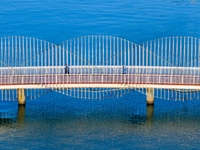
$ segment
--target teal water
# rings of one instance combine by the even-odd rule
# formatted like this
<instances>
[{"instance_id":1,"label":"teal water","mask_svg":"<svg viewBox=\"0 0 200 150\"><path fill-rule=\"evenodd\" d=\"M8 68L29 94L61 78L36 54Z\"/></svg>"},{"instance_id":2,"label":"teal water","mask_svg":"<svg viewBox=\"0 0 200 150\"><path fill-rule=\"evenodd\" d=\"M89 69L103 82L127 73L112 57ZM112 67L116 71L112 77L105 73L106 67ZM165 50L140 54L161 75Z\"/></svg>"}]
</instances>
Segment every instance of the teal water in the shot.
<instances>
[{"instance_id":1,"label":"teal water","mask_svg":"<svg viewBox=\"0 0 200 150\"><path fill-rule=\"evenodd\" d=\"M28 100L25 108L18 108L17 102L4 100L0 102L0 149L199 149L200 137L200 100L183 101L155 99L155 103L154 108L146 108L145 97L142 93L132 92L127 94L120 98L112 98L104 100L78 99L65 96L55 92L51 92L34 100ZM200 38L200 0L159 0L145 1L147 0L135 1L128 0L122 1L117 0L87 1L51 0L41 1L37 0L33 1L8 0L6 1L0 1L0 37L16 35L30 36L58 44L64 41L81 36L98 34L103 35L110 35L123 38L138 44L155 39L168 36L190 36Z\"/></svg>"}]
</instances>

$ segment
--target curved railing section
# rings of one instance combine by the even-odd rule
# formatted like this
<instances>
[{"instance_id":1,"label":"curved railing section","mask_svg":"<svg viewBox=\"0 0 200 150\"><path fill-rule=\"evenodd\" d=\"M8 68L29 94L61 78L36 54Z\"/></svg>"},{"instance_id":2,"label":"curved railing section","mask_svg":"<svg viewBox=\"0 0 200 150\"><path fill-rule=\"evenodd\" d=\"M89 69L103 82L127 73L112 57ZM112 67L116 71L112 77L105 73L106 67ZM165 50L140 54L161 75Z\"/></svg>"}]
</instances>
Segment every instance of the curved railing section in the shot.
<instances>
[{"instance_id":1,"label":"curved railing section","mask_svg":"<svg viewBox=\"0 0 200 150\"><path fill-rule=\"evenodd\" d=\"M1 92L0 96L4 99L4 97L11 97L9 93L17 93L11 89L24 87L29 89L27 95L34 98L35 95L43 95L38 91L43 91L44 94L53 90L71 96L78 98L93 99L103 99L111 97L117 97L121 96L125 93L136 90L145 94L148 88L153 88L155 97L159 98L180 100L195 99L199 97L199 83L200 85L199 73L200 39L189 37L167 37L147 42L139 45L124 39L116 37L100 35L93 35L91 36L86 36L66 41L58 45L53 44L42 40L26 37L5 37L0 39L0 82Z\"/></svg>"},{"instance_id":2,"label":"curved railing section","mask_svg":"<svg viewBox=\"0 0 200 150\"><path fill-rule=\"evenodd\" d=\"M38 39L29 37L19 36L12 36L8 37L4 37L0 38L0 87L2 87L0 91L0 99L3 100L17 100L17 95L16 88L11 88L19 84L23 85L24 83L18 80L20 79L24 78L29 75L33 75L34 76L40 74L35 70L32 68L40 67L44 65L41 61L46 59L45 56L46 52L51 50L54 45L48 42ZM44 89L28 88L25 95L27 99L35 99L41 96L46 94L52 90L50 89ZM41 83L36 83L33 81L29 80L26 84L30 84L30 83L39 85ZM11 87L5 88L3 88L7 85Z\"/></svg>"},{"instance_id":3,"label":"curved railing section","mask_svg":"<svg viewBox=\"0 0 200 150\"><path fill-rule=\"evenodd\" d=\"M199 71L200 63L200 39L194 37L178 36L174 36L172 37L165 37L150 41L140 44L146 49L147 49L152 52L152 53L157 55L157 59L156 57L150 56L149 58L151 66L165 66L170 67L166 70L166 74L175 75L179 76L180 80L182 76L182 84L189 85L195 85L198 87L195 89L186 89L183 87L179 89L173 89L172 87L167 89L155 89L155 95L160 98L167 99L184 100L199 99L200 95L198 85L199 87L199 77L200 69ZM178 78L174 81L174 84L180 84L181 81L177 82ZM158 58L162 58L161 61ZM161 74L161 72L158 73Z\"/></svg>"}]
</instances>

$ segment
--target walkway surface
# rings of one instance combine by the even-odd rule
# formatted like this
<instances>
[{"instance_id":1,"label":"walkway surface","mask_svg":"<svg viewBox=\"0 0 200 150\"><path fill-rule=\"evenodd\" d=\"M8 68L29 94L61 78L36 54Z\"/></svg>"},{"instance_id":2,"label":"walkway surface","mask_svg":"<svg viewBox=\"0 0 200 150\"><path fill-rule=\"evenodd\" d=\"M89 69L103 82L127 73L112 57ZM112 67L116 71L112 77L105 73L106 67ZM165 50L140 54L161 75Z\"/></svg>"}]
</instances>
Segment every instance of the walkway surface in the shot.
<instances>
[{"instance_id":1,"label":"walkway surface","mask_svg":"<svg viewBox=\"0 0 200 150\"><path fill-rule=\"evenodd\" d=\"M86 74L47 74L41 75L1 75L0 78L1 86L0 84L0 89L14 89L22 87L25 88L45 88L49 87L62 88L69 88L92 87L103 87L116 88L133 87L144 88L151 87L155 88L188 89L200 89L200 76L186 75L168 75L146 74L100 74L90 74L92 75Z\"/></svg>"}]
</instances>

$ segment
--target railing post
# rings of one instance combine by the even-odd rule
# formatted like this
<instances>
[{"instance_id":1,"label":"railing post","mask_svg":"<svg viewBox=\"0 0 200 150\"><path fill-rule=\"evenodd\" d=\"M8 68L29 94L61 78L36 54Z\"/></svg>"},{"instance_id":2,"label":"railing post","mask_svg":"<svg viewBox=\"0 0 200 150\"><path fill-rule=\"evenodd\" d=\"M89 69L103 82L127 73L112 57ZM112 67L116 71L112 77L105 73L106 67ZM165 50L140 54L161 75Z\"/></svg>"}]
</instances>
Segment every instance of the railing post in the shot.
<instances>
[{"instance_id":1,"label":"railing post","mask_svg":"<svg viewBox=\"0 0 200 150\"><path fill-rule=\"evenodd\" d=\"M126 74L124 74L123 78L124 76L124 84L126 84Z\"/></svg>"},{"instance_id":2,"label":"railing post","mask_svg":"<svg viewBox=\"0 0 200 150\"><path fill-rule=\"evenodd\" d=\"M193 81L194 86L195 84L195 76L194 74Z\"/></svg>"},{"instance_id":3,"label":"railing post","mask_svg":"<svg viewBox=\"0 0 200 150\"><path fill-rule=\"evenodd\" d=\"M10 77L9 80L9 84L12 84L12 80L11 82L12 78L12 75L8 76Z\"/></svg>"},{"instance_id":4,"label":"railing post","mask_svg":"<svg viewBox=\"0 0 200 150\"><path fill-rule=\"evenodd\" d=\"M161 83L160 80L160 74L159 77L159 85Z\"/></svg>"},{"instance_id":5,"label":"railing post","mask_svg":"<svg viewBox=\"0 0 200 150\"><path fill-rule=\"evenodd\" d=\"M57 73L56 75L56 85L57 83Z\"/></svg>"},{"instance_id":6,"label":"railing post","mask_svg":"<svg viewBox=\"0 0 200 150\"><path fill-rule=\"evenodd\" d=\"M182 84L184 84L184 79L182 74Z\"/></svg>"},{"instance_id":7,"label":"railing post","mask_svg":"<svg viewBox=\"0 0 200 150\"><path fill-rule=\"evenodd\" d=\"M22 84L24 84L24 78L22 74L21 78L22 76Z\"/></svg>"},{"instance_id":8,"label":"railing post","mask_svg":"<svg viewBox=\"0 0 200 150\"><path fill-rule=\"evenodd\" d=\"M172 76L171 74L170 81L170 85L172 82Z\"/></svg>"},{"instance_id":9,"label":"railing post","mask_svg":"<svg viewBox=\"0 0 200 150\"><path fill-rule=\"evenodd\" d=\"M33 74L33 85L35 82L35 74Z\"/></svg>"},{"instance_id":10,"label":"railing post","mask_svg":"<svg viewBox=\"0 0 200 150\"><path fill-rule=\"evenodd\" d=\"M45 75L45 82L44 80L45 87L47 83L47 79L48 75L47 74L43 74ZM46 72L45 71L45 73L46 73ZM38 74L38 76L39 76L39 75Z\"/></svg>"}]
</instances>

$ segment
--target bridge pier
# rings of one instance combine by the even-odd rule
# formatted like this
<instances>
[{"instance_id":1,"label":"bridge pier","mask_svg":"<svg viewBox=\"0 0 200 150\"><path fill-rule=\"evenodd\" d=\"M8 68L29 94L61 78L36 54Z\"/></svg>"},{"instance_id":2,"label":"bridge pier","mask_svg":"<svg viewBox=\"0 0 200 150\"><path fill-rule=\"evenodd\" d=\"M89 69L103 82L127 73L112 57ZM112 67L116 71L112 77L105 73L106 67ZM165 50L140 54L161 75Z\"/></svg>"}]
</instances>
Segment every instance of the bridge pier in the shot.
<instances>
[{"instance_id":1,"label":"bridge pier","mask_svg":"<svg viewBox=\"0 0 200 150\"><path fill-rule=\"evenodd\" d=\"M147 94L147 100L146 98L147 105L154 105L154 88L147 88L147 92L146 96Z\"/></svg>"},{"instance_id":2,"label":"bridge pier","mask_svg":"<svg viewBox=\"0 0 200 150\"><path fill-rule=\"evenodd\" d=\"M25 105L26 104L25 93L25 89L17 89L18 101L18 105Z\"/></svg>"}]
</instances>

